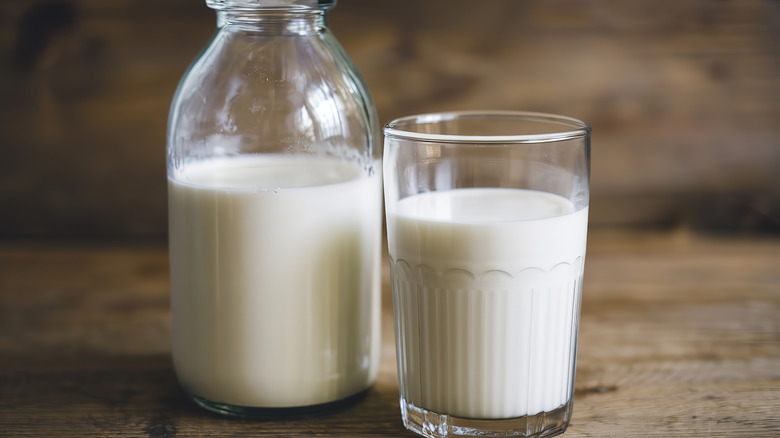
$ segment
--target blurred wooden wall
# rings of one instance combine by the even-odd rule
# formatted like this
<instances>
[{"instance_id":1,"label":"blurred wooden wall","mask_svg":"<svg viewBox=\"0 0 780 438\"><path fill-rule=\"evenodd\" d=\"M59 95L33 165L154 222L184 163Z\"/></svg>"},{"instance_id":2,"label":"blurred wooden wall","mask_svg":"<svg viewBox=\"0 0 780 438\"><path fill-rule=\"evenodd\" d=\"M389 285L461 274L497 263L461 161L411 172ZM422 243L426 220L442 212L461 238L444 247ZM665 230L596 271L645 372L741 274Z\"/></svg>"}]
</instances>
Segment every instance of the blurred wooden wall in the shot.
<instances>
[{"instance_id":1,"label":"blurred wooden wall","mask_svg":"<svg viewBox=\"0 0 780 438\"><path fill-rule=\"evenodd\" d=\"M591 0L498 0L484 1L442 0L410 1L341 0L330 15L330 26L362 72L376 102L381 123L406 114L459 109L520 109L560 113L584 119L593 125L591 225L596 226L688 227L705 232L780 233L780 2L768 0ZM202 0L164 0L153 2L126 0L63 0L55 1L4 1L0 5L0 239L107 239L164 240L166 233L165 134L168 107L178 80L214 30L215 17Z\"/></svg>"}]
</instances>

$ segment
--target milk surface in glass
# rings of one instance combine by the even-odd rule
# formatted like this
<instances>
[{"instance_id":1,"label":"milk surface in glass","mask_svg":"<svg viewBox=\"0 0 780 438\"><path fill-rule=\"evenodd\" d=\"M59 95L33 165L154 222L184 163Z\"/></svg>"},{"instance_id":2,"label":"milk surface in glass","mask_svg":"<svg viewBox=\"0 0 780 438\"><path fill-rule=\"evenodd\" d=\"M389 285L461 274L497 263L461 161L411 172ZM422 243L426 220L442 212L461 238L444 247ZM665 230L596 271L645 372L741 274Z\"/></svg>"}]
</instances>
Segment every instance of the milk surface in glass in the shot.
<instances>
[{"instance_id":1,"label":"milk surface in glass","mask_svg":"<svg viewBox=\"0 0 780 438\"><path fill-rule=\"evenodd\" d=\"M518 417L552 411L570 401L573 393L573 374L587 224L587 207L578 209L565 197L539 191L502 188L469 188L429 192L410 196L399 201L394 213L388 216L389 247L395 300L397 349L402 401L433 412L467 418L493 419Z\"/></svg>"},{"instance_id":2,"label":"milk surface in glass","mask_svg":"<svg viewBox=\"0 0 780 438\"><path fill-rule=\"evenodd\" d=\"M191 394L214 402L251 407L284 407L313 405L340 399L364 390L375 381L379 364L381 193L379 173L367 177L362 167L329 159L302 159L265 156L215 159L187 164L169 179L169 208L174 366L182 386Z\"/></svg>"}]
</instances>

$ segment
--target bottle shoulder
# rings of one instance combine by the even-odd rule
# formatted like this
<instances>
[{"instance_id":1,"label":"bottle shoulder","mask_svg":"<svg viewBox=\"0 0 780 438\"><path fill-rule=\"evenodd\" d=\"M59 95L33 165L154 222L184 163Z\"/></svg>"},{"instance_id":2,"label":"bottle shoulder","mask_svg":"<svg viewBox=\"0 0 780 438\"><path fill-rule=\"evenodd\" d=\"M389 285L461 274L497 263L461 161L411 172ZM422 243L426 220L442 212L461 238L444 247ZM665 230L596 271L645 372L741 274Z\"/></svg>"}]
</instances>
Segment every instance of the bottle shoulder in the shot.
<instances>
[{"instance_id":1,"label":"bottle shoulder","mask_svg":"<svg viewBox=\"0 0 780 438\"><path fill-rule=\"evenodd\" d=\"M221 29L183 77L171 106L168 130L168 143L175 145L195 137L202 139L215 136L240 136L304 151L326 140L354 145L367 144L374 146L378 129L375 110L362 77L339 43L326 28L316 34L271 36L242 34Z\"/></svg>"},{"instance_id":2,"label":"bottle shoulder","mask_svg":"<svg viewBox=\"0 0 780 438\"><path fill-rule=\"evenodd\" d=\"M261 99L272 93L274 97L324 91L323 86L335 96L345 91L357 98L369 97L360 73L330 31L324 30L318 34L277 37L240 36L222 32L218 33L192 64L181 80L176 100L185 101L194 97L199 100L216 101L232 98L238 93L249 94Z\"/></svg>"}]
</instances>

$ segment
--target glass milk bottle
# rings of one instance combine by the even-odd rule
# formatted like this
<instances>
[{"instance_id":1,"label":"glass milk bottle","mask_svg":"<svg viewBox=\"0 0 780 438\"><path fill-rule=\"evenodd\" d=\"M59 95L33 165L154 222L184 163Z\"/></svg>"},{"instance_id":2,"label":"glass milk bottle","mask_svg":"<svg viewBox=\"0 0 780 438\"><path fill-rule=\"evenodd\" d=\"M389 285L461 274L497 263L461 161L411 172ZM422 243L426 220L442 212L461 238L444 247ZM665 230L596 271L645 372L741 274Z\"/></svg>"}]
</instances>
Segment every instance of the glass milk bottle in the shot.
<instances>
[{"instance_id":1,"label":"glass milk bottle","mask_svg":"<svg viewBox=\"0 0 780 438\"><path fill-rule=\"evenodd\" d=\"M226 414L259 415L316 408L366 392L376 379L380 352L380 281L381 181L375 110L361 77L325 24L326 13L336 0L206 0L217 15L217 32L181 80L171 107L167 139L167 151L173 362L180 385L200 406Z\"/></svg>"}]
</instances>

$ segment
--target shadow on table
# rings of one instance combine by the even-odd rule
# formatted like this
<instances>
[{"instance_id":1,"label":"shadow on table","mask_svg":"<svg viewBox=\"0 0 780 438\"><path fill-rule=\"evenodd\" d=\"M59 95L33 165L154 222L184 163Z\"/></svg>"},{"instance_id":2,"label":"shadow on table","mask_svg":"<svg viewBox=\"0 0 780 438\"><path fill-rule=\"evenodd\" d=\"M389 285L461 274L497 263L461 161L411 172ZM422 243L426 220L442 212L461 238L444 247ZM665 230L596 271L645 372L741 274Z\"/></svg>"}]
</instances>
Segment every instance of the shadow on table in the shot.
<instances>
[{"instance_id":1,"label":"shadow on table","mask_svg":"<svg viewBox=\"0 0 780 438\"><path fill-rule=\"evenodd\" d=\"M408 436L401 422L397 389L388 385L378 384L359 398L324 411L302 415L289 415L261 418L245 418L221 416L199 407L183 392L178 384L169 355L123 356L74 355L59 357L45 356L13 358L0 368L0 392L6 395L0 403L0 412L20 406L33 406L35 418L28 420L48 429L72 430L84 436L95 434L130 434L134 436L166 437L183 436L223 436L250 433L259 433L283 436L309 436L313 434L332 436ZM27 424L25 430L41 430Z\"/></svg>"}]
</instances>

